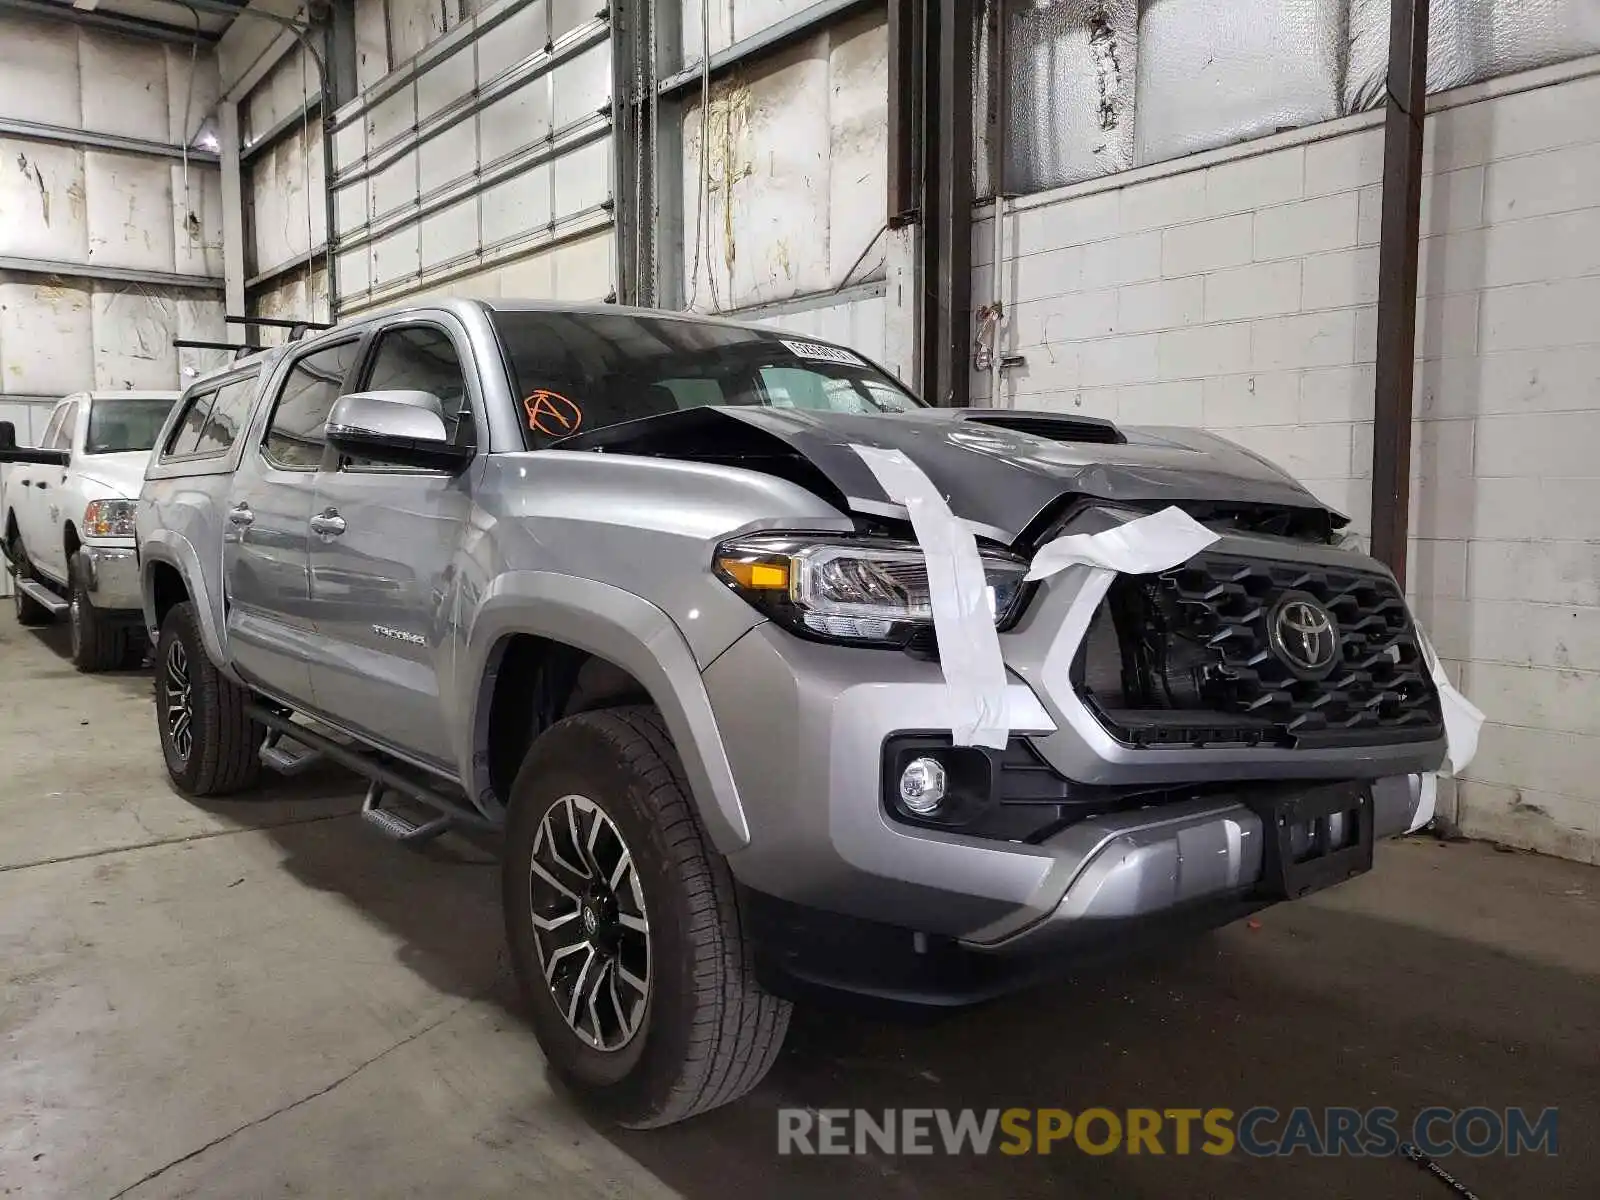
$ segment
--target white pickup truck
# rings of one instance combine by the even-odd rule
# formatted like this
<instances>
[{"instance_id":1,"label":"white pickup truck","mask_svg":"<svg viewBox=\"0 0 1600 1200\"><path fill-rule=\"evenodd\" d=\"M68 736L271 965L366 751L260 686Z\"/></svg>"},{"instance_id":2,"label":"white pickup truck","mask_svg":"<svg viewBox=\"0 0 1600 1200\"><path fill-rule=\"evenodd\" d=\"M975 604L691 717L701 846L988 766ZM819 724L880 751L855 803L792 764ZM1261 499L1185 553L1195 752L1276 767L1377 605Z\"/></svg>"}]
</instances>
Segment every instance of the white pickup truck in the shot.
<instances>
[{"instance_id":1,"label":"white pickup truck","mask_svg":"<svg viewBox=\"0 0 1600 1200\"><path fill-rule=\"evenodd\" d=\"M98 392L70 395L56 404L37 448L18 448L13 423L0 421L0 460L9 464L0 497L5 520L3 549L13 574L13 594L19 624L41 625L65 613L70 617L72 660L80 671L91 672L138 664L145 650L133 525L136 503L151 450L179 393L175 392Z\"/></svg>"}]
</instances>

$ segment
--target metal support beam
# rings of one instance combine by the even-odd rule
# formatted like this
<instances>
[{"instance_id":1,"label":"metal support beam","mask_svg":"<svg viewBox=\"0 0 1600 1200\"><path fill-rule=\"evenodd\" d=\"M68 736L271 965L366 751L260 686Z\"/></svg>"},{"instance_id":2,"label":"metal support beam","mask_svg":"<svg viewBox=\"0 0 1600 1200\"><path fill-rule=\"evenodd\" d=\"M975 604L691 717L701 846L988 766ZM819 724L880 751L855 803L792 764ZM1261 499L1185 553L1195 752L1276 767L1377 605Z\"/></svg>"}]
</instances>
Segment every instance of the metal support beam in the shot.
<instances>
[{"instance_id":1,"label":"metal support beam","mask_svg":"<svg viewBox=\"0 0 1600 1200\"><path fill-rule=\"evenodd\" d=\"M111 283L134 283L165 287L219 291L223 290L224 282L221 278L168 272L8 256L0 256L0 272L16 272Z\"/></svg>"},{"instance_id":2,"label":"metal support beam","mask_svg":"<svg viewBox=\"0 0 1600 1200\"><path fill-rule=\"evenodd\" d=\"M925 399L940 406L966 406L970 396L971 316L971 239L973 122L971 87L975 17L973 0L934 0L926 5L922 77L921 199L917 282L921 298L918 326L919 385Z\"/></svg>"},{"instance_id":3,"label":"metal support beam","mask_svg":"<svg viewBox=\"0 0 1600 1200\"><path fill-rule=\"evenodd\" d=\"M0 10L7 10L140 38L184 45L194 44L211 45L217 41L217 35L202 31L198 33L192 28L185 29L139 18L95 10L85 10L54 0L0 0Z\"/></svg>"},{"instance_id":4,"label":"metal support beam","mask_svg":"<svg viewBox=\"0 0 1600 1200\"><path fill-rule=\"evenodd\" d=\"M106 149L128 154L182 160L186 158L191 164L215 164L220 160L216 154L172 144L125 136L56 126L42 123L0 117L0 136L87 148Z\"/></svg>"},{"instance_id":5,"label":"metal support beam","mask_svg":"<svg viewBox=\"0 0 1600 1200\"><path fill-rule=\"evenodd\" d=\"M229 312L245 312L245 243L244 198L240 149L239 107L236 102L224 100L218 106L218 126L222 168L221 179L225 297L225 310Z\"/></svg>"},{"instance_id":6,"label":"metal support beam","mask_svg":"<svg viewBox=\"0 0 1600 1200\"><path fill-rule=\"evenodd\" d=\"M924 8L925 0L889 0L887 23L888 56L887 167L888 212L891 225L905 224L913 217L918 206L919 100L922 94L920 79L920 11Z\"/></svg>"},{"instance_id":7,"label":"metal support beam","mask_svg":"<svg viewBox=\"0 0 1600 1200\"><path fill-rule=\"evenodd\" d=\"M1412 0L1392 0L1385 126L1377 317L1376 376L1372 496L1372 553L1390 567L1403 587L1407 560L1420 220L1429 16L1429 4Z\"/></svg>"},{"instance_id":8,"label":"metal support beam","mask_svg":"<svg viewBox=\"0 0 1600 1200\"><path fill-rule=\"evenodd\" d=\"M359 94L355 21L355 0L333 0L328 27L326 67L329 77L325 82L332 92L328 107L330 112L335 110Z\"/></svg>"}]
</instances>

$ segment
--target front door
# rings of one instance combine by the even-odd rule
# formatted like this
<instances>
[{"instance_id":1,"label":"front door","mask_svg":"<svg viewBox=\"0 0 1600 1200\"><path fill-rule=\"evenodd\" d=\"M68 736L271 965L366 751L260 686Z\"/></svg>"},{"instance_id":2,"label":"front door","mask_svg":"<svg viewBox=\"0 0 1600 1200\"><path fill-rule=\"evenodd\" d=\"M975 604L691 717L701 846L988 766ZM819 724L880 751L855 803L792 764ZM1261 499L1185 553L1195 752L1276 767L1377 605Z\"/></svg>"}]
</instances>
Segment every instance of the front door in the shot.
<instances>
[{"instance_id":1,"label":"front door","mask_svg":"<svg viewBox=\"0 0 1600 1200\"><path fill-rule=\"evenodd\" d=\"M317 468L321 464L326 419L357 357L360 341L355 339L318 349L294 361L279 381L263 440L243 454L224 516L224 565L230 654L240 673L261 689L303 706L314 707L310 663L317 650L310 608L308 561Z\"/></svg>"},{"instance_id":2,"label":"front door","mask_svg":"<svg viewBox=\"0 0 1600 1200\"><path fill-rule=\"evenodd\" d=\"M32 565L42 574L63 585L66 581L64 538L63 488L68 468L58 465L34 464L27 468L22 495L27 497L25 503L26 515L19 513L19 523ZM41 448L71 451L81 404L75 399L69 399L61 405L41 441Z\"/></svg>"},{"instance_id":3,"label":"front door","mask_svg":"<svg viewBox=\"0 0 1600 1200\"><path fill-rule=\"evenodd\" d=\"M442 701L441 680L451 677L451 629L457 618L456 558L472 515L471 470L455 475L340 457L318 475L310 550L312 611L321 648L311 670L319 709L345 726L444 767L453 767L455 751ZM456 344L442 327L423 323L388 328L375 340L355 390L423 390L439 397L446 423L458 445L477 445L475 416Z\"/></svg>"}]
</instances>

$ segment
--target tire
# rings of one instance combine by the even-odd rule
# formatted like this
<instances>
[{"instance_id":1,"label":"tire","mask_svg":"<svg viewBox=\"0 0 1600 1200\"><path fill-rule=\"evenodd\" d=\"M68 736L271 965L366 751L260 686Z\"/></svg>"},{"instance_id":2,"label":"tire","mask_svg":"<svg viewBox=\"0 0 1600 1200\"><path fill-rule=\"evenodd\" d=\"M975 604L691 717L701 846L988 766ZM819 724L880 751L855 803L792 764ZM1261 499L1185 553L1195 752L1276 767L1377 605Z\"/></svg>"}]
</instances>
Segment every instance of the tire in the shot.
<instances>
[{"instance_id":1,"label":"tire","mask_svg":"<svg viewBox=\"0 0 1600 1200\"><path fill-rule=\"evenodd\" d=\"M23 593L18 585L20 581L36 579L19 538L14 538L9 547L12 566L12 587L16 619L19 625L33 627L51 624L53 616L48 609Z\"/></svg>"},{"instance_id":2,"label":"tire","mask_svg":"<svg viewBox=\"0 0 1600 1200\"><path fill-rule=\"evenodd\" d=\"M182 792L195 797L223 795L250 788L258 781L261 768L259 749L265 737L264 727L245 716L250 693L222 676L206 654L193 605L186 601L171 607L162 623L155 658L156 715L161 745L170 779Z\"/></svg>"},{"instance_id":3,"label":"tire","mask_svg":"<svg viewBox=\"0 0 1600 1200\"><path fill-rule=\"evenodd\" d=\"M110 620L94 606L83 583L77 563L69 562L69 624L71 632L71 658L76 668L82 673L96 673L116 669L122 666L127 655L128 638L126 628L120 623Z\"/></svg>"},{"instance_id":4,"label":"tire","mask_svg":"<svg viewBox=\"0 0 1600 1200\"><path fill-rule=\"evenodd\" d=\"M568 716L535 739L513 787L502 866L503 899L512 960L530 1010L536 1035L554 1072L570 1089L622 1126L643 1129L668 1125L740 1098L764 1078L782 1047L791 1005L758 987L731 874L699 826L676 752L654 708L627 707ZM596 981L593 1005L579 1003L575 1025L567 1017L573 989L587 978ZM584 873L601 894L580 904ZM562 825L570 819L582 830L576 839ZM601 879L617 884L608 902ZM631 854L632 872L621 869L623 853ZM563 885L565 896L545 882L553 876ZM585 859L577 842L592 847ZM543 877L533 871L537 852Z\"/></svg>"}]
</instances>

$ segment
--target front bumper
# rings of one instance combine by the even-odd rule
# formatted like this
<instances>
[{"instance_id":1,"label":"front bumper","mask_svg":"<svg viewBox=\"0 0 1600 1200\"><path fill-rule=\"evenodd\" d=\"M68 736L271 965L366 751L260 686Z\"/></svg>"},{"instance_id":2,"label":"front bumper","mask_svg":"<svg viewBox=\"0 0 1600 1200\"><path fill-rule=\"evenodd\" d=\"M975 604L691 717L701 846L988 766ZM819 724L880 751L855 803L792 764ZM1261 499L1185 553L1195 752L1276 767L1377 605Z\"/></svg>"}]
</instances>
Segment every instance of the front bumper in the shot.
<instances>
[{"instance_id":1,"label":"front bumper","mask_svg":"<svg viewBox=\"0 0 1600 1200\"><path fill-rule=\"evenodd\" d=\"M81 578L95 608L100 610L138 612L142 607L139 571L135 548L92 544L80 547L77 558Z\"/></svg>"},{"instance_id":2,"label":"front bumper","mask_svg":"<svg viewBox=\"0 0 1600 1200\"><path fill-rule=\"evenodd\" d=\"M769 624L754 629L711 664L704 677L753 840L729 859L742 886L783 903L951 939L974 952L1005 955L1070 945L1092 927L1097 934L1207 905L1246 906L1263 871L1263 828L1243 793L1261 780L1364 778L1372 781L1375 837L1405 833L1424 804L1423 771L1437 768L1437 747L1409 747L1410 759L1396 759L1393 746L1376 758L1364 751L1315 756L1299 777L1277 751L1252 764L1237 751L1143 751L1164 778L1193 787L1188 799L1085 816L1036 843L991 840L903 823L889 815L882 797L884 740L901 731L951 728L945 686L939 665L892 652L866 651L803 641ZM1028 738L1060 772L1046 748L1072 727L1056 719L1031 686L1014 678L1006 698L1012 735ZM1129 783L1144 783L1147 770L1129 772ZM1107 770L1095 782L1115 782L1118 773Z\"/></svg>"}]
</instances>

